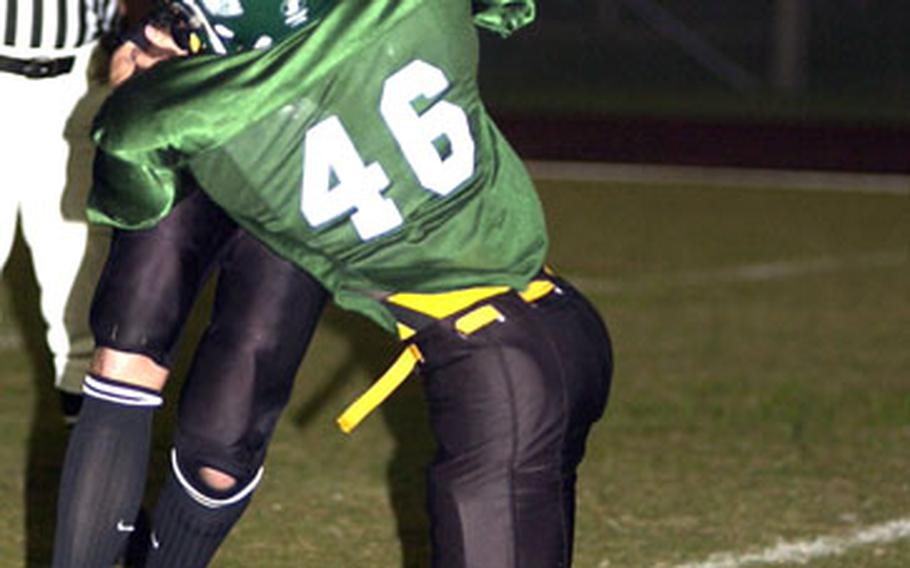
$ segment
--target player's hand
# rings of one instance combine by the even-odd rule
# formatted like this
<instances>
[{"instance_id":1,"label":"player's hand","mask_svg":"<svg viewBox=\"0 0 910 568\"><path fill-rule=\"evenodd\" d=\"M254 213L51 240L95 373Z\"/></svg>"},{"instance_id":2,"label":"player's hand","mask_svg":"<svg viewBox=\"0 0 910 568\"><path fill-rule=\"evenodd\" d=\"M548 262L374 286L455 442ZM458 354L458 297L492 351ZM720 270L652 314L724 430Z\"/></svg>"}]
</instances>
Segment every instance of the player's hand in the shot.
<instances>
[{"instance_id":1,"label":"player's hand","mask_svg":"<svg viewBox=\"0 0 910 568\"><path fill-rule=\"evenodd\" d=\"M161 30L151 25L147 25L141 30L149 47L144 48L132 41L127 41L117 48L112 55L110 64L109 81L115 88L135 74L150 68L162 61L176 57L180 57L188 55L187 51L179 46L167 31Z\"/></svg>"}]
</instances>

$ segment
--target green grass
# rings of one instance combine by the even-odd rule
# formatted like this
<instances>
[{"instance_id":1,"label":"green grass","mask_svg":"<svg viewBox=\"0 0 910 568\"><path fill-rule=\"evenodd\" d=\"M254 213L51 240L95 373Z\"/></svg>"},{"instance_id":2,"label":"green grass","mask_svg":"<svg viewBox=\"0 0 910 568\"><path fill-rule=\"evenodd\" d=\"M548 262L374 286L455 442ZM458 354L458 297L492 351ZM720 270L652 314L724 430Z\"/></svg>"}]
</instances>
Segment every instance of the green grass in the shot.
<instances>
[{"instance_id":1,"label":"green grass","mask_svg":"<svg viewBox=\"0 0 910 568\"><path fill-rule=\"evenodd\" d=\"M552 262L558 270L577 279L608 320L615 341L616 373L610 408L592 435L579 486L576 565L582 568L666 567L705 560L713 553L759 551L780 542L849 534L878 523L910 518L910 204L907 196L663 185L541 183L552 236ZM331 309L317 335L271 449L265 480L251 507L217 558L216 567L427 567L420 464L431 454L419 381L413 379L349 438L334 428L333 417L394 358L396 345L363 319ZM27 350L0 352L0 567L46 566L51 537L53 490L65 433L56 423L31 276L21 247L4 277L0 329L22 334ZM910 539L851 548L844 555L819 558L809 565L829 568L895 568L910 565ZM159 420L155 469L158 480L175 404L171 403ZM742 277L741 267L766 268Z\"/></svg>"}]
</instances>

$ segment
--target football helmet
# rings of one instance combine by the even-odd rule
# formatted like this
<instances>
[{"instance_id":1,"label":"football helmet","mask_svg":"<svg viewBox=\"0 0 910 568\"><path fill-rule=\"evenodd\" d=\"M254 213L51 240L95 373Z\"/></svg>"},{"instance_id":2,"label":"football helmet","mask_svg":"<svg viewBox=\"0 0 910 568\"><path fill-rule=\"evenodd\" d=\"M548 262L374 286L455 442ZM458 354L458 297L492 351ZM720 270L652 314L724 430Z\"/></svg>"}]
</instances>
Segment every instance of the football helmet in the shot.
<instances>
[{"instance_id":1,"label":"football helmet","mask_svg":"<svg viewBox=\"0 0 910 568\"><path fill-rule=\"evenodd\" d=\"M315 23L336 4L336 0L171 0L166 3L166 8L171 15L171 33L178 42L192 53L211 53L223 55L270 47L290 35Z\"/></svg>"}]
</instances>

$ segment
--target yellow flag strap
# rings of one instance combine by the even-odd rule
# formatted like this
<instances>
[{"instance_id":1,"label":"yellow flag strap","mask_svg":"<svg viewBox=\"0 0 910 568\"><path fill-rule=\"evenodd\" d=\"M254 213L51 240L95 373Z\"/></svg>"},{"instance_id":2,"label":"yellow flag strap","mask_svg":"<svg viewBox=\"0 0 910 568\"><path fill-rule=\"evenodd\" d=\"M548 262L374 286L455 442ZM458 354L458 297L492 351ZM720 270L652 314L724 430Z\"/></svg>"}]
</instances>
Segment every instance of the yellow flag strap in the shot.
<instances>
[{"instance_id":1,"label":"yellow flag strap","mask_svg":"<svg viewBox=\"0 0 910 568\"><path fill-rule=\"evenodd\" d=\"M462 335L468 336L482 329L495 321L503 321L504 317L498 309L490 304L486 304L465 314L457 319L454 324L455 329Z\"/></svg>"},{"instance_id":2,"label":"yellow flag strap","mask_svg":"<svg viewBox=\"0 0 910 568\"><path fill-rule=\"evenodd\" d=\"M423 357L416 345L411 343L383 375L365 392L344 410L336 421L342 431L348 434L406 380ZM458 310L507 291L506 287L481 287L440 294L397 294L390 299L394 303L440 319ZM496 321L501 321L505 318L492 304L483 304L459 317L454 323L455 330L460 334L468 336ZM526 302L531 303L547 295L556 289L555 283L547 279L539 279L531 282L519 295ZM398 326L399 336L403 339L409 339L416 331L399 322Z\"/></svg>"},{"instance_id":3,"label":"yellow flag strap","mask_svg":"<svg viewBox=\"0 0 910 568\"><path fill-rule=\"evenodd\" d=\"M556 285L551 280L537 280L530 282L526 289L518 293L525 302L531 303L547 295L556 289Z\"/></svg>"},{"instance_id":4,"label":"yellow flag strap","mask_svg":"<svg viewBox=\"0 0 910 568\"><path fill-rule=\"evenodd\" d=\"M337 424L344 433L350 433L362 420L388 397L411 373L418 362L422 360L422 355L416 345L410 344L386 372L365 392L344 410L337 420Z\"/></svg>"}]
</instances>

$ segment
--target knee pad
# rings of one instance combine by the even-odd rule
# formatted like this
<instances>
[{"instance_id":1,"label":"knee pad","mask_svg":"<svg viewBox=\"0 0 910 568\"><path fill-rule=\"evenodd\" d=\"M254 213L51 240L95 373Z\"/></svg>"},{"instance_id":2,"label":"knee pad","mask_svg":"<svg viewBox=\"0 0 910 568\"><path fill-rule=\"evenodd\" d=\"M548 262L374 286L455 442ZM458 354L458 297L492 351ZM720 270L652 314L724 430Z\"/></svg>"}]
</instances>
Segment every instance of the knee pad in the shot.
<instances>
[{"instance_id":1,"label":"knee pad","mask_svg":"<svg viewBox=\"0 0 910 568\"><path fill-rule=\"evenodd\" d=\"M224 468L201 459L186 459L178 452L177 448L172 448L170 459L173 477L191 499L209 509L219 509L247 501L258 486L265 470L261 465L247 474L237 474ZM210 486L201 478L200 471L204 466L230 475L235 479L235 484L227 490L218 490Z\"/></svg>"}]
</instances>

